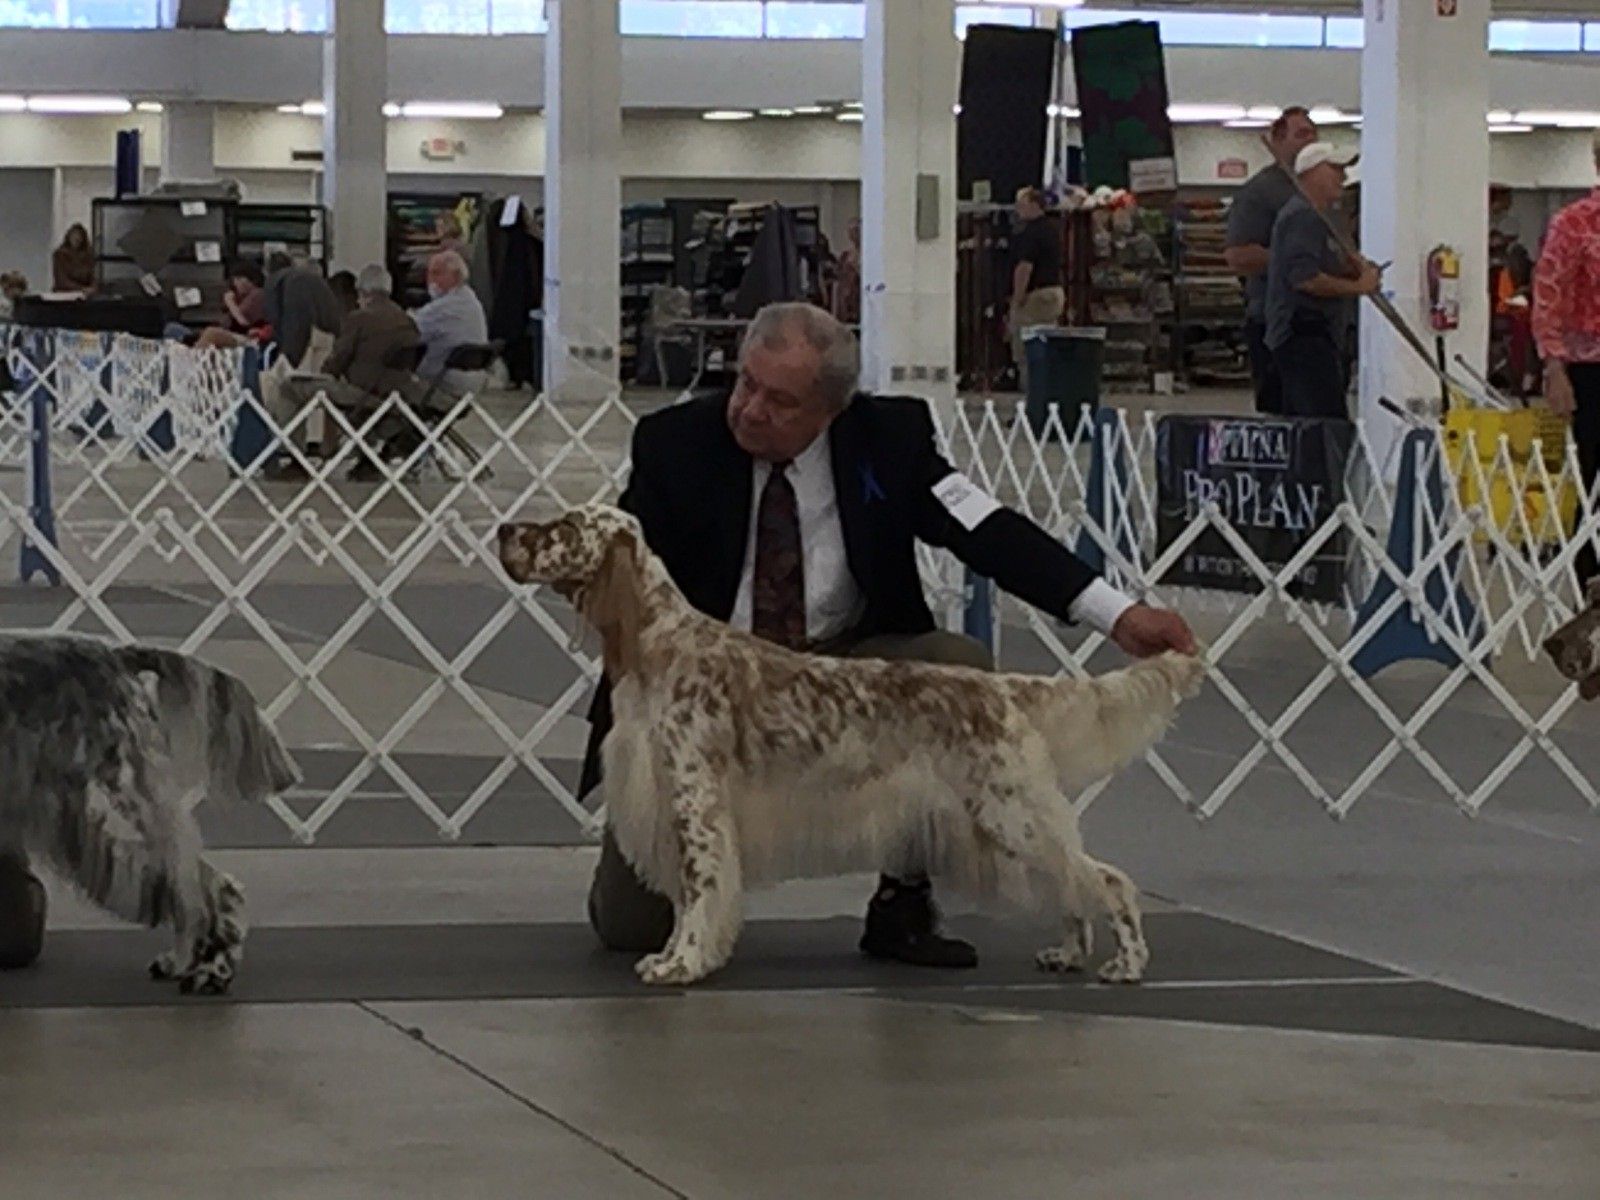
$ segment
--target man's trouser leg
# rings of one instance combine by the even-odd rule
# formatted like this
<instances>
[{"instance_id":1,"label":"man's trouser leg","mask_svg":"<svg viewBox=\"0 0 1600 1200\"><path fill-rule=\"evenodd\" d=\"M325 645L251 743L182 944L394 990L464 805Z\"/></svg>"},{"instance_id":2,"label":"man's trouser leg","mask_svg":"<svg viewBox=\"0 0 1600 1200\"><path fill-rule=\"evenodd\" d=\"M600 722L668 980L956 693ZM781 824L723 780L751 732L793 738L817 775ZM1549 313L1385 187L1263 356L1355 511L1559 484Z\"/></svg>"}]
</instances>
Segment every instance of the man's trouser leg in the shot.
<instances>
[{"instance_id":1,"label":"man's trouser leg","mask_svg":"<svg viewBox=\"0 0 1600 1200\"><path fill-rule=\"evenodd\" d=\"M1034 326L1058 324L1065 306L1065 290L1059 287L1037 289L1027 293L1021 306L1011 313L1011 347L1022 393L1026 396L1028 372L1023 330Z\"/></svg>"},{"instance_id":2,"label":"man's trouser leg","mask_svg":"<svg viewBox=\"0 0 1600 1200\"><path fill-rule=\"evenodd\" d=\"M1275 359L1265 340L1266 325L1264 320L1252 319L1246 321L1244 329L1255 397L1255 406L1258 413L1269 415L1281 414L1283 410L1282 387Z\"/></svg>"},{"instance_id":3,"label":"man's trouser leg","mask_svg":"<svg viewBox=\"0 0 1600 1200\"><path fill-rule=\"evenodd\" d=\"M1283 416L1349 419L1348 386L1343 356L1338 345L1330 335L1310 332L1296 333L1274 351L1282 384Z\"/></svg>"},{"instance_id":4,"label":"man's trouser leg","mask_svg":"<svg viewBox=\"0 0 1600 1200\"><path fill-rule=\"evenodd\" d=\"M673 927L673 910L670 901L643 885L617 846L609 828L605 832L601 853L588 901L588 917L602 944L613 950L648 953L662 949ZM918 635L881 635L859 639L847 637L819 648L819 653L841 657L927 662L992 670L993 660L990 651L978 641L957 633L937 631Z\"/></svg>"},{"instance_id":5,"label":"man's trouser leg","mask_svg":"<svg viewBox=\"0 0 1600 1200\"><path fill-rule=\"evenodd\" d=\"M1592 494L1596 479L1600 472L1600 364L1571 364L1568 369L1576 400L1572 426L1572 435L1578 451L1580 472L1586 493ZM1600 557L1596 553L1594 540L1585 540L1575 559L1575 569L1581 586L1600 574Z\"/></svg>"},{"instance_id":6,"label":"man's trouser leg","mask_svg":"<svg viewBox=\"0 0 1600 1200\"><path fill-rule=\"evenodd\" d=\"M0 970L22 968L37 960L42 948L46 913L46 899L43 885L29 870L26 857L17 851L0 850Z\"/></svg>"}]
</instances>

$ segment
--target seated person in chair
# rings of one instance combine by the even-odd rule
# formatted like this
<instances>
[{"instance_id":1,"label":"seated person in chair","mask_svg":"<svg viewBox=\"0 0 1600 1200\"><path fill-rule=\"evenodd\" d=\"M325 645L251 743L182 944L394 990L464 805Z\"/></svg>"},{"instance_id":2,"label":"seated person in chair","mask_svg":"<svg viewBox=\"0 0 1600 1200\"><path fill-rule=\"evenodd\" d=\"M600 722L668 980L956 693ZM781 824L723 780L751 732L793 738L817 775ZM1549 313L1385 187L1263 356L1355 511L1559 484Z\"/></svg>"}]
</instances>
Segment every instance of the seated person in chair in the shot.
<instances>
[{"instance_id":1,"label":"seated person in chair","mask_svg":"<svg viewBox=\"0 0 1600 1200\"><path fill-rule=\"evenodd\" d=\"M414 402L420 385L407 365L415 361L421 340L415 322L391 297L393 279L385 267L370 263L357 276L358 309L348 316L320 374L294 377L282 384L272 416L281 427L288 427L296 415L320 393L355 420L379 406L394 393ZM326 426L320 449L323 457L332 457L337 426ZM303 422L294 433L298 443L305 444L307 428ZM292 464L281 464L279 474L293 470Z\"/></svg>"},{"instance_id":2,"label":"seated person in chair","mask_svg":"<svg viewBox=\"0 0 1600 1200\"><path fill-rule=\"evenodd\" d=\"M416 372L425 382L437 382L447 404L451 398L482 389L484 373L447 371L449 356L460 345L482 345L488 340L488 323L483 307L475 292L468 286L469 269L459 253L447 250L434 255L427 265L427 282L431 301L413 313L425 351Z\"/></svg>"}]
</instances>

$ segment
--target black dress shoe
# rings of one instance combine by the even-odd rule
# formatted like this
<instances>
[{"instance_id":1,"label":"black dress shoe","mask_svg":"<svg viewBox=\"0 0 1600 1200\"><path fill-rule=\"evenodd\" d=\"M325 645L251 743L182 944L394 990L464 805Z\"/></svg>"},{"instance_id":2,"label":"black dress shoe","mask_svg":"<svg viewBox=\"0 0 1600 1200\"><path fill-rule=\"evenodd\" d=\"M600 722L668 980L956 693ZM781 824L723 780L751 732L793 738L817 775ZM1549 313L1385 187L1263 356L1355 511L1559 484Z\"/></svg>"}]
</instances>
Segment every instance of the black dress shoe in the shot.
<instances>
[{"instance_id":1,"label":"black dress shoe","mask_svg":"<svg viewBox=\"0 0 1600 1200\"><path fill-rule=\"evenodd\" d=\"M42 882L28 870L25 860L6 854L0 854L0 970L17 969L31 965L41 954L44 936L46 911L46 894Z\"/></svg>"},{"instance_id":2,"label":"black dress shoe","mask_svg":"<svg viewBox=\"0 0 1600 1200\"><path fill-rule=\"evenodd\" d=\"M938 931L939 916L927 884L897 884L886 880L869 905L864 932L859 944L862 952L873 958L897 961L918 966L952 969L969 969L977 966L977 954L973 945L961 940L942 936Z\"/></svg>"}]
</instances>

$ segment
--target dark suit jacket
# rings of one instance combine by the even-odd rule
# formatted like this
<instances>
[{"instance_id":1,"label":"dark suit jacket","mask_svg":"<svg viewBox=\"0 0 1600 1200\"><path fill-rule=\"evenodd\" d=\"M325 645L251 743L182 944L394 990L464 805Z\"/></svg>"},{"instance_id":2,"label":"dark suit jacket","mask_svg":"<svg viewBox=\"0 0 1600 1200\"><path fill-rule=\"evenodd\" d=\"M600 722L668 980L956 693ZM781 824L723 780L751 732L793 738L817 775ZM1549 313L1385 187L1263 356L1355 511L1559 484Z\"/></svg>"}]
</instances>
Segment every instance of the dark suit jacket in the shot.
<instances>
[{"instance_id":1,"label":"dark suit jacket","mask_svg":"<svg viewBox=\"0 0 1600 1200\"><path fill-rule=\"evenodd\" d=\"M938 452L931 412L921 400L858 395L830 428L832 462L848 566L866 602L857 635L916 634L935 629L916 566L916 541L950 550L971 569L1041 610L1066 621L1071 604L1096 576L1090 568L1028 518L1002 507L969 532L949 513L932 489L955 470ZM725 418L727 396L718 394L659 411L640 420L631 445L632 476L620 504L640 519L646 539L694 608L725 622L731 615L742 576L752 502L753 463L734 440ZM610 725L609 691L603 681L590 714L592 731L579 792L583 795L599 781L598 749Z\"/></svg>"}]
</instances>

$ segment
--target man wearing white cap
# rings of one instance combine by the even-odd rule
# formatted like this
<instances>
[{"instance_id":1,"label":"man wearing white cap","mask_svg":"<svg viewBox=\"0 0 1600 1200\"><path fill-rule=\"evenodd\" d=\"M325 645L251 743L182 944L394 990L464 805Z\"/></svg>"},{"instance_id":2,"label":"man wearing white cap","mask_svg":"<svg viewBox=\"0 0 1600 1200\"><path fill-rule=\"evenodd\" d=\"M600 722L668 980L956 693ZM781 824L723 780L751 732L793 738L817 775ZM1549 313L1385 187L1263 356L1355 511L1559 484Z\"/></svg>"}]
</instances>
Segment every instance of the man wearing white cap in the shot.
<instances>
[{"instance_id":1,"label":"man wearing white cap","mask_svg":"<svg viewBox=\"0 0 1600 1200\"><path fill-rule=\"evenodd\" d=\"M1280 212L1273 229L1266 301L1266 344L1273 354L1282 382L1284 415L1348 418L1345 343L1351 301L1380 287L1380 269L1365 259L1354 261L1338 247L1323 217L1337 204L1347 182L1347 170L1358 157L1319 141L1302 148L1293 164L1303 195L1296 195Z\"/></svg>"}]
</instances>

